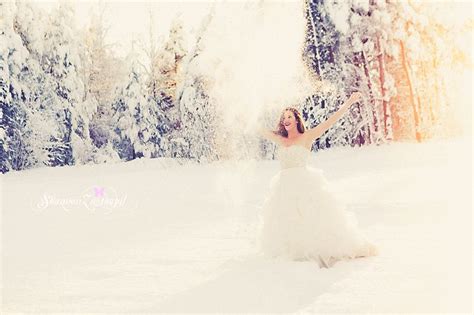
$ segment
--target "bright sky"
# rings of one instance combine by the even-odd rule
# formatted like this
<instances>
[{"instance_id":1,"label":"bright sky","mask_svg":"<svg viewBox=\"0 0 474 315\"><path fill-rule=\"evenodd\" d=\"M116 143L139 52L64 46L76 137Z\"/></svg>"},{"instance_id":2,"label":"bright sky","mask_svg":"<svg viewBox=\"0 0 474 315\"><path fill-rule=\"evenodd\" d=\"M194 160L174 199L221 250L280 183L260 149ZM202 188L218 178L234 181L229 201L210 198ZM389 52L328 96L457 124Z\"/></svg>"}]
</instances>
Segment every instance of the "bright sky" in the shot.
<instances>
[{"instance_id":1,"label":"bright sky","mask_svg":"<svg viewBox=\"0 0 474 315\"><path fill-rule=\"evenodd\" d=\"M202 19L209 11L212 1L202 1L192 0L184 1L180 0L166 1L161 0L149 1L138 1L134 0L122 1L100 1L106 7L104 16L106 25L110 27L108 33L108 41L119 44L117 55L122 56L126 54L129 50L133 41L141 40L149 44L149 36L150 10L154 16L154 29L156 41L160 36L165 39L168 34L171 21L175 16L180 15L184 26L188 36L193 36L194 30L198 29ZM100 6L99 1L77 1L70 1L75 4L77 18L76 22L79 27L87 25L90 20L91 10L99 11ZM59 1L32 0L45 9L50 10L58 5Z\"/></svg>"}]
</instances>

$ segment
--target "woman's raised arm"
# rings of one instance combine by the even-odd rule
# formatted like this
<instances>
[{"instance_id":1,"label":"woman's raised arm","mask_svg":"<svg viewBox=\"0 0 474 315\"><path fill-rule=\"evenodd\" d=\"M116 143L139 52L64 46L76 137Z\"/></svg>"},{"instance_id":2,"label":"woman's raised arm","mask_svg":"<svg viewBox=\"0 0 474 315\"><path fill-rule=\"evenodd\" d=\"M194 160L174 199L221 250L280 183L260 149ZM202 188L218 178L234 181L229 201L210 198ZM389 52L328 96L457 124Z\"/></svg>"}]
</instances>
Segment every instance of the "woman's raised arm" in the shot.
<instances>
[{"instance_id":1,"label":"woman's raised arm","mask_svg":"<svg viewBox=\"0 0 474 315\"><path fill-rule=\"evenodd\" d=\"M268 140L272 141L279 144L281 143L281 139L282 137L278 134L277 134L270 130L266 129L263 127L262 127L258 130L258 134L264 138Z\"/></svg>"},{"instance_id":2,"label":"woman's raised arm","mask_svg":"<svg viewBox=\"0 0 474 315\"><path fill-rule=\"evenodd\" d=\"M337 111L326 120L322 122L315 127L310 129L306 132L306 137L308 137L308 141L314 141L320 137L330 128L345 114L352 104L356 103L360 99L362 95L359 91L351 95Z\"/></svg>"}]
</instances>

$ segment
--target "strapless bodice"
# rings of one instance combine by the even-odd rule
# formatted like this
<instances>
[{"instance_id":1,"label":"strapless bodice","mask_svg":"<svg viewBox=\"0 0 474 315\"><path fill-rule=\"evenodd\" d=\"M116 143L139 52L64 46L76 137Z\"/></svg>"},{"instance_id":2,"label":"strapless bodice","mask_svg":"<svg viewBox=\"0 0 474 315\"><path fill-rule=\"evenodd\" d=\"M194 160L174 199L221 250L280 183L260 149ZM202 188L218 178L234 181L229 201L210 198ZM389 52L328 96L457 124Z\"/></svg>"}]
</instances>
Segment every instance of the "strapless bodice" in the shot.
<instances>
[{"instance_id":1,"label":"strapless bodice","mask_svg":"<svg viewBox=\"0 0 474 315\"><path fill-rule=\"evenodd\" d=\"M278 159L280 162L281 169L293 168L296 167L304 167L306 166L311 155L311 151L308 149L300 145L292 145L286 147L282 145L278 149Z\"/></svg>"}]
</instances>

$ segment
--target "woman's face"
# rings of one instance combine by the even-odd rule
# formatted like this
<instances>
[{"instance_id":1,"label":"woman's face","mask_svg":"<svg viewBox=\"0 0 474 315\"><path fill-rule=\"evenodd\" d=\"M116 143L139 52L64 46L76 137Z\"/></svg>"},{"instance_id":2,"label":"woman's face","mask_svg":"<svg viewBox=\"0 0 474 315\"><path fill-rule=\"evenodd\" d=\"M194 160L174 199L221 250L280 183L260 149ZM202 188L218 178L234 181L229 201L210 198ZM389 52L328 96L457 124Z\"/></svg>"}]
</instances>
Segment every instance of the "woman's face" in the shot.
<instances>
[{"instance_id":1,"label":"woman's face","mask_svg":"<svg viewBox=\"0 0 474 315\"><path fill-rule=\"evenodd\" d=\"M283 124L286 130L288 131L296 128L297 126L297 121L293 112L289 110L286 110L284 113L283 120Z\"/></svg>"}]
</instances>

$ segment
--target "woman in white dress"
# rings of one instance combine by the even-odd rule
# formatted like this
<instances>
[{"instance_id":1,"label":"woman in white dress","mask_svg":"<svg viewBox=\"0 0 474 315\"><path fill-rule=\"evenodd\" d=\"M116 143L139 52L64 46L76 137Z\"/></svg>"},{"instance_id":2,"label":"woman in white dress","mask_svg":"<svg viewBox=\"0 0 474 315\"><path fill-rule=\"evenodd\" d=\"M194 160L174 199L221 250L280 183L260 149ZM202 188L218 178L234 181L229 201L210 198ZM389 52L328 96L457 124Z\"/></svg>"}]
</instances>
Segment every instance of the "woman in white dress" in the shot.
<instances>
[{"instance_id":1,"label":"woman in white dress","mask_svg":"<svg viewBox=\"0 0 474 315\"><path fill-rule=\"evenodd\" d=\"M266 257L282 257L294 260L314 260L322 267L328 268L334 265L338 260L378 255L378 248L358 229L358 222L353 212L346 210L345 206L328 188L328 183L323 174L322 170L308 166L308 161L311 156L312 143L342 117L349 107L360 99L361 94L356 92L332 116L312 129L306 130L299 112L294 108L286 108L282 113L277 131L260 130L260 134L266 138L277 143L278 147L277 155L281 166L280 170L273 178L270 184L270 190L263 204L261 213L262 219L258 234L258 243L259 251Z\"/></svg>"}]
</instances>

